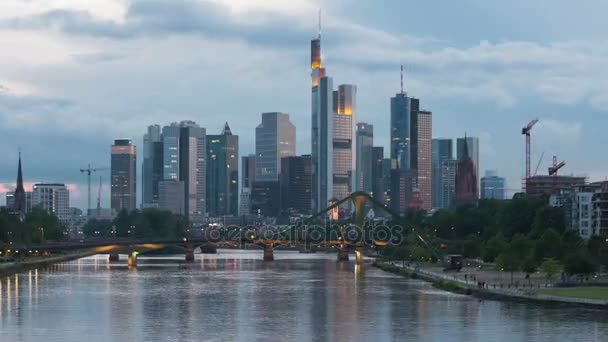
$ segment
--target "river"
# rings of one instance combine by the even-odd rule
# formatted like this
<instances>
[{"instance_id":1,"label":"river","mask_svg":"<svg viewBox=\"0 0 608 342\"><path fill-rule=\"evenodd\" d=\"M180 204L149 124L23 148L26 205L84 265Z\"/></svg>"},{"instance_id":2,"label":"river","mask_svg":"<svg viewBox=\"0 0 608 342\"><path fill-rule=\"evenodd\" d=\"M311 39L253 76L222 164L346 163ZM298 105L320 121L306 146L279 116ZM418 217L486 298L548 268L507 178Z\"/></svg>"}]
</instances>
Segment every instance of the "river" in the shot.
<instances>
[{"instance_id":1,"label":"river","mask_svg":"<svg viewBox=\"0 0 608 342\"><path fill-rule=\"evenodd\" d=\"M425 282L402 278L376 269L368 264L358 266L353 263L337 263L334 254L302 254L291 252L275 252L275 262L263 263L261 251L239 251L221 250L215 255L197 255L195 263L185 264L182 256L157 258L140 256L138 268L128 269L124 256L119 263L111 264L101 255L52 266L48 269L28 271L0 279L0 342L56 341L69 342L126 341L381 341L608 341L608 312L575 307L546 306L479 300L473 297L457 295L437 290Z\"/></svg>"}]
</instances>

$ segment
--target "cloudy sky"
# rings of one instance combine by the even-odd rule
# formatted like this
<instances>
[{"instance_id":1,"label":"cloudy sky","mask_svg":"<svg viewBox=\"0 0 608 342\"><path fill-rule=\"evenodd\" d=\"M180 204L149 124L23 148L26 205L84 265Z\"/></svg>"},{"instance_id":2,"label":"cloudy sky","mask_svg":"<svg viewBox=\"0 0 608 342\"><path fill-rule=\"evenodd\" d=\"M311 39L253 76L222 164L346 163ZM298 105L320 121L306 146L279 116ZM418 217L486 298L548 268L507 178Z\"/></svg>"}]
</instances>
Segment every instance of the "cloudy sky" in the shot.
<instances>
[{"instance_id":1,"label":"cloudy sky","mask_svg":"<svg viewBox=\"0 0 608 342\"><path fill-rule=\"evenodd\" d=\"M253 152L254 130L263 111L288 111L297 128L298 153L310 153L310 101L309 40L316 34L318 8L323 7L323 53L326 66L335 83L358 84L358 120L374 124L376 145L388 145L389 100L399 89L399 64L406 64L406 92L421 99L422 107L432 111L434 137L479 136L481 141L481 169L495 169L508 178L509 188L518 189L524 170L524 140L519 130L533 118L541 119L533 138L533 164L534 168L542 152L546 153L539 172L545 173L554 153L567 162L565 173L588 175L594 181L608 177L608 163L604 148L608 140L608 27L605 23L608 2L601 0L421 1L401 0L0 0L0 151L3 156L0 166L0 193L15 185L18 149L23 153L26 182L55 181L71 184L73 206L86 207L86 180L78 169L90 163L96 166L110 166L109 151L113 138L132 137L139 146L147 125L189 119L197 121L211 133L218 133L226 120L241 140L241 155ZM109 172L105 172L103 203L107 207Z\"/></svg>"}]
</instances>

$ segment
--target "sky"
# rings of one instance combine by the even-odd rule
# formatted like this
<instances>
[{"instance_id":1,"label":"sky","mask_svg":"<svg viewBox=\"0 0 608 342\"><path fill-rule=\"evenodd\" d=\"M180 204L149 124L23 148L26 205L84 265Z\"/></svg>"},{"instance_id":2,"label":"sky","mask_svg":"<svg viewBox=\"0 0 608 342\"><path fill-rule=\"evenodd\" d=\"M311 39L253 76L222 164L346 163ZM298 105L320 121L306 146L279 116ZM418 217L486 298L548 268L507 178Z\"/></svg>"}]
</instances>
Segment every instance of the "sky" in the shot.
<instances>
[{"instance_id":1,"label":"sky","mask_svg":"<svg viewBox=\"0 0 608 342\"><path fill-rule=\"evenodd\" d=\"M422 108L433 111L433 137L454 138L465 135L480 137L480 170L493 169L506 178L511 192L520 188L524 169L524 140L520 129L535 117L541 120L533 132L532 172L544 152L538 173L545 175L553 155L567 163L562 173L588 176L592 181L608 178L608 158L604 158L608 115L608 28L605 24L608 2L600 0L427 1L395 0L1 0L0 5L0 154L0 194L14 187L19 149L23 156L24 177L28 185L37 182L62 182L70 185L72 206L86 208L86 178L79 170L88 164L106 168L110 163L110 146L115 138L132 138L141 154L142 137L148 125L192 119L207 129L208 134L218 134L227 120L234 134L240 135L240 155L254 152L254 128L261 122L261 112L287 111L297 128L297 154L310 153L310 41L317 33L318 9L322 8L322 44L324 65L336 84L349 83L358 85L357 121L374 124L374 145L389 146L390 97L399 91L400 65L405 64L405 91L420 100ZM109 206L109 171L96 175L102 177L102 205ZM94 190L100 180L94 177Z\"/></svg>"}]
</instances>

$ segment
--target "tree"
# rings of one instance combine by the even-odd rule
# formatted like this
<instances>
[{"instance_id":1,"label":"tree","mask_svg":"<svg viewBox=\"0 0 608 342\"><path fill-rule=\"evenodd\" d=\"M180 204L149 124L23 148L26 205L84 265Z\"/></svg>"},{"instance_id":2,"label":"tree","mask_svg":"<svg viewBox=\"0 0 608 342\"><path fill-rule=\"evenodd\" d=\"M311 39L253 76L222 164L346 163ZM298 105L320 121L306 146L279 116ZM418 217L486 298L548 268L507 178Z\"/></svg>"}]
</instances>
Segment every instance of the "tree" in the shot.
<instances>
[{"instance_id":1,"label":"tree","mask_svg":"<svg viewBox=\"0 0 608 342\"><path fill-rule=\"evenodd\" d=\"M112 222L109 220L103 220L91 219L82 227L83 234L87 237L112 237Z\"/></svg>"},{"instance_id":2,"label":"tree","mask_svg":"<svg viewBox=\"0 0 608 342\"><path fill-rule=\"evenodd\" d=\"M560 264L556 259L552 258L545 258L540 267L541 272L545 275L545 277L548 281L552 281L556 274L560 272L561 268Z\"/></svg>"},{"instance_id":3,"label":"tree","mask_svg":"<svg viewBox=\"0 0 608 342\"><path fill-rule=\"evenodd\" d=\"M535 214L534 220L532 226L532 230L531 234L535 237L539 237L548 229L553 229L560 233L565 231L566 225L565 214L563 208L546 205L537 210Z\"/></svg>"},{"instance_id":4,"label":"tree","mask_svg":"<svg viewBox=\"0 0 608 342\"><path fill-rule=\"evenodd\" d=\"M520 270L521 260L511 250L507 250L499 255L496 259L496 265L501 271L510 272L511 282L513 284L513 272Z\"/></svg>"},{"instance_id":5,"label":"tree","mask_svg":"<svg viewBox=\"0 0 608 342\"><path fill-rule=\"evenodd\" d=\"M394 250L393 257L398 260L400 260L402 261L402 265L405 266L405 261L410 258L410 253L406 247L404 246L399 246Z\"/></svg>"},{"instance_id":6,"label":"tree","mask_svg":"<svg viewBox=\"0 0 608 342\"><path fill-rule=\"evenodd\" d=\"M468 236L464 242L463 251L463 256L467 258L475 258L480 257L483 253L483 244L480 237L476 234Z\"/></svg>"},{"instance_id":7,"label":"tree","mask_svg":"<svg viewBox=\"0 0 608 342\"><path fill-rule=\"evenodd\" d=\"M590 274L596 271L596 266L592 259L587 250L579 250L571 253L565 258L564 263L564 269L567 274L572 275L577 275L582 276Z\"/></svg>"},{"instance_id":8,"label":"tree","mask_svg":"<svg viewBox=\"0 0 608 342\"><path fill-rule=\"evenodd\" d=\"M542 235L535 243L534 252L536 260L539 261L543 260L546 258L555 258L559 257L562 253L562 243L561 238L558 232L552 228L548 228Z\"/></svg>"},{"instance_id":9,"label":"tree","mask_svg":"<svg viewBox=\"0 0 608 342\"><path fill-rule=\"evenodd\" d=\"M508 244L505 239L502 233L498 233L493 237L486 243L483 257L484 261L489 262L493 262L499 255L505 251L508 246Z\"/></svg>"}]
</instances>

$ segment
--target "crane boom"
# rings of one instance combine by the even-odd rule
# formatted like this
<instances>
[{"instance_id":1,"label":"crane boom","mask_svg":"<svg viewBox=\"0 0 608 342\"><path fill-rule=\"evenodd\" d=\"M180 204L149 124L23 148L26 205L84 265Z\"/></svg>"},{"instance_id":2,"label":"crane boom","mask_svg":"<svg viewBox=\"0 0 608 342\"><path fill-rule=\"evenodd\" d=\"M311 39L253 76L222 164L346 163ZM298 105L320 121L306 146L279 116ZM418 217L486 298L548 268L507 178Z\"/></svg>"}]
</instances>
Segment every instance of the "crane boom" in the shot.
<instances>
[{"instance_id":1,"label":"crane boom","mask_svg":"<svg viewBox=\"0 0 608 342\"><path fill-rule=\"evenodd\" d=\"M86 175L87 177L87 191L88 189L87 195L88 193L87 202L87 215L90 215L91 207L91 174L95 172L101 171L109 169L108 167L104 167L94 168L91 167L91 164L88 164L86 169L80 169L80 172Z\"/></svg>"}]
</instances>

